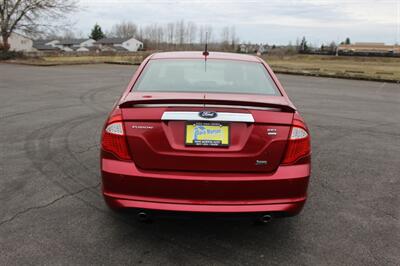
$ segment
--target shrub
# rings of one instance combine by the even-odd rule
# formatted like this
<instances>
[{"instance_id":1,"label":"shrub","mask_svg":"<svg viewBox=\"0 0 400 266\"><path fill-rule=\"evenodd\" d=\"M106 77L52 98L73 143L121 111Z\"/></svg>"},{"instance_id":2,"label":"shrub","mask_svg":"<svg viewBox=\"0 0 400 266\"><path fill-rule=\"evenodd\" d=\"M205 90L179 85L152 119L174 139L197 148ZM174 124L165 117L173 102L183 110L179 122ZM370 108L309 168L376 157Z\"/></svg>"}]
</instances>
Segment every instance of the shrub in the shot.
<instances>
[{"instance_id":1,"label":"shrub","mask_svg":"<svg viewBox=\"0 0 400 266\"><path fill-rule=\"evenodd\" d=\"M0 60L10 60L19 58L23 58L23 53L21 52L12 51L8 51L0 50Z\"/></svg>"}]
</instances>

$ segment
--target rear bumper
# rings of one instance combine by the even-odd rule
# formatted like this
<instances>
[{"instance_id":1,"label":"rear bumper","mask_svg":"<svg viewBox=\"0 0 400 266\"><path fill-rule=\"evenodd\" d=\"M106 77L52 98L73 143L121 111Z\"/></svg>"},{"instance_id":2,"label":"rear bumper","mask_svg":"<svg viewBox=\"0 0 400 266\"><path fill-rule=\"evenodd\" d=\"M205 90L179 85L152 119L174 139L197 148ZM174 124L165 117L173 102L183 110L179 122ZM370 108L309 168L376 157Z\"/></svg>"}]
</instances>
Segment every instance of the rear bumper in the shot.
<instances>
[{"instance_id":1,"label":"rear bumper","mask_svg":"<svg viewBox=\"0 0 400 266\"><path fill-rule=\"evenodd\" d=\"M310 165L280 166L275 173L270 175L260 174L194 173L142 171L136 168L133 162L124 162L102 158L101 165L103 195L108 205L113 208L132 208L171 211L237 213L270 212L284 213L290 215L297 215L301 210L306 200L307 190L310 173Z\"/></svg>"}]
</instances>

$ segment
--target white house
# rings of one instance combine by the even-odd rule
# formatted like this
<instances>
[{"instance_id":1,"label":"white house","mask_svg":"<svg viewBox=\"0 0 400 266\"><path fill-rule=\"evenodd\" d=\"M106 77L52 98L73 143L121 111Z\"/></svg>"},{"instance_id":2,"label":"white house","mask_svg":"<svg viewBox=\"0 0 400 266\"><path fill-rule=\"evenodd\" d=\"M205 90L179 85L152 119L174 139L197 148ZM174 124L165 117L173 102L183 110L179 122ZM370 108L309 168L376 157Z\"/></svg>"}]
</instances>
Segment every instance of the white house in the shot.
<instances>
[{"instance_id":1,"label":"white house","mask_svg":"<svg viewBox=\"0 0 400 266\"><path fill-rule=\"evenodd\" d=\"M248 43L248 44L243 43L239 45L240 52L245 53L256 53L263 54L268 52L270 48L271 47L267 44L252 44Z\"/></svg>"},{"instance_id":2,"label":"white house","mask_svg":"<svg viewBox=\"0 0 400 266\"><path fill-rule=\"evenodd\" d=\"M88 46L83 46L78 48L74 51L79 52L99 52L99 48L97 46L93 46L87 47Z\"/></svg>"},{"instance_id":3,"label":"white house","mask_svg":"<svg viewBox=\"0 0 400 266\"><path fill-rule=\"evenodd\" d=\"M33 51L46 52L55 52L60 50L60 49L57 45L59 42L59 40L46 40L41 39L33 41Z\"/></svg>"},{"instance_id":4,"label":"white house","mask_svg":"<svg viewBox=\"0 0 400 266\"><path fill-rule=\"evenodd\" d=\"M10 51L26 52L30 52L34 50L33 47L33 40L27 37L17 33L12 33L9 38L8 41L8 42L10 46ZM2 43L1 37L0 39L0 43Z\"/></svg>"},{"instance_id":5,"label":"white house","mask_svg":"<svg viewBox=\"0 0 400 266\"><path fill-rule=\"evenodd\" d=\"M239 47L240 51L240 52L244 53L248 53L249 51L249 45L242 43L242 45L241 43Z\"/></svg>"},{"instance_id":6,"label":"white house","mask_svg":"<svg viewBox=\"0 0 400 266\"><path fill-rule=\"evenodd\" d=\"M47 45L54 47L58 47L56 46L58 45L60 41L55 39L56 40L49 40L45 41L47 40L44 41L46 46Z\"/></svg>"},{"instance_id":7,"label":"white house","mask_svg":"<svg viewBox=\"0 0 400 266\"><path fill-rule=\"evenodd\" d=\"M90 51L88 47L80 47L75 50L77 52L89 52Z\"/></svg>"},{"instance_id":8,"label":"white house","mask_svg":"<svg viewBox=\"0 0 400 266\"><path fill-rule=\"evenodd\" d=\"M102 50L125 51L135 52L137 51L143 49L143 43L139 41L134 38L103 38L94 43Z\"/></svg>"},{"instance_id":9,"label":"white house","mask_svg":"<svg viewBox=\"0 0 400 266\"><path fill-rule=\"evenodd\" d=\"M93 47L95 42L95 40L91 39L68 39L66 40L62 40L55 44L58 47L62 50L66 51L67 52L71 52L76 50L83 51L88 51L90 50L85 48Z\"/></svg>"}]
</instances>

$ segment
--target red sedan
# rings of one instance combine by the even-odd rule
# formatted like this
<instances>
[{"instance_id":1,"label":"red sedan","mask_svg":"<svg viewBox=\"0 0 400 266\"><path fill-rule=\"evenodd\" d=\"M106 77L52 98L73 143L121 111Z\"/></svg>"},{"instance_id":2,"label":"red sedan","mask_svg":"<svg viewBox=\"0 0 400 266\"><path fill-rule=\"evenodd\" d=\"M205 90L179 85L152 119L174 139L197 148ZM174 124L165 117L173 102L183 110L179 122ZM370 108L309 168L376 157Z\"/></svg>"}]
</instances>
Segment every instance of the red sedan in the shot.
<instances>
[{"instance_id":1,"label":"red sedan","mask_svg":"<svg viewBox=\"0 0 400 266\"><path fill-rule=\"evenodd\" d=\"M102 191L106 202L113 209L134 208L141 219L146 219L151 211L159 211L244 214L256 215L266 222L275 216L292 216L300 212L306 200L311 166L310 161L310 137L308 128L271 69L262 59L254 56L227 53L177 52L152 54L140 65L127 88L107 119L102 133L101 156Z\"/></svg>"}]
</instances>

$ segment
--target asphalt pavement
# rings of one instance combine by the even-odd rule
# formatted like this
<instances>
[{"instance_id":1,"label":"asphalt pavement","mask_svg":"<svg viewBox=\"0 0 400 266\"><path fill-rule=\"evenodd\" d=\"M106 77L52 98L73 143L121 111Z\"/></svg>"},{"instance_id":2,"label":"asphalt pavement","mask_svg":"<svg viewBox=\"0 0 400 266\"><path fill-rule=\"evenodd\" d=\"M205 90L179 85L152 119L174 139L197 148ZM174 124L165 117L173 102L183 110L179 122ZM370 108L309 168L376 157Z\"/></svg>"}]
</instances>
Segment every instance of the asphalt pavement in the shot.
<instances>
[{"instance_id":1,"label":"asphalt pavement","mask_svg":"<svg viewBox=\"0 0 400 266\"><path fill-rule=\"evenodd\" d=\"M303 212L297 217L275 220L264 226L254 226L250 221L231 221L207 219L162 219L148 225L137 222L134 215L114 213L106 207L100 194L99 151L100 130L108 112L127 84L136 67L115 65L95 65L40 67L0 64L0 265L90 265L95 264L106 265L137 264L152 265L400 265L400 84L282 75L278 75L289 95L309 124L312 134L313 168L308 201Z\"/></svg>"}]
</instances>

